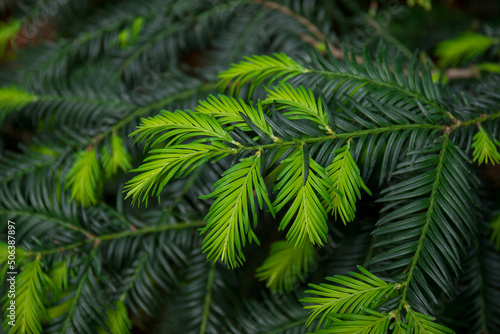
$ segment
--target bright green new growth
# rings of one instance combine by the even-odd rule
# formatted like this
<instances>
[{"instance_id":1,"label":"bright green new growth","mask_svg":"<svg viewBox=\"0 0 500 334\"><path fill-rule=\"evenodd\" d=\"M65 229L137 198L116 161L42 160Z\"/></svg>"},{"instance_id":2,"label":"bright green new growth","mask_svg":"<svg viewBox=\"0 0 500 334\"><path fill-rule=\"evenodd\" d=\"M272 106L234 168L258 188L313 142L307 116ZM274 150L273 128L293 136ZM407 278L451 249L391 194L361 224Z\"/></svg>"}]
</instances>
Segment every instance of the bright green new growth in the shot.
<instances>
[{"instance_id":1,"label":"bright green new growth","mask_svg":"<svg viewBox=\"0 0 500 334\"><path fill-rule=\"evenodd\" d=\"M17 19L11 19L8 23L0 22L0 58L5 54L6 48L9 43L14 45L14 40L20 30L22 26L22 21Z\"/></svg>"},{"instance_id":2,"label":"bright green new growth","mask_svg":"<svg viewBox=\"0 0 500 334\"><path fill-rule=\"evenodd\" d=\"M2 121L8 113L22 108L30 103L38 100L38 97L18 88L14 87L10 87L8 88L4 87L0 89L0 121Z\"/></svg>"},{"instance_id":3,"label":"bright green new growth","mask_svg":"<svg viewBox=\"0 0 500 334\"><path fill-rule=\"evenodd\" d=\"M276 200L273 204L276 211L280 211L284 207L290 202L294 201L288 209L280 224L280 230L284 230L292 220L294 220L290 229L287 235L287 239L296 247L303 247L308 242L322 246L327 237L328 228L326 223L327 213L322 201L326 202L327 206L331 206L330 199L328 191L331 187L331 183L324 171L324 168L314 161L309 155L307 150L307 146L303 146L301 150L297 152L291 157L281 162L287 164L285 168L279 175L278 179L279 181L273 191L279 190Z\"/></svg>"},{"instance_id":4,"label":"bright green new growth","mask_svg":"<svg viewBox=\"0 0 500 334\"><path fill-rule=\"evenodd\" d=\"M102 327L98 328L97 333L100 334L115 333L126 334L130 333L130 329L132 328L127 312L127 310L122 300L114 302L114 308L106 311L106 315L108 320L106 323L106 328Z\"/></svg>"},{"instance_id":5,"label":"bright green new growth","mask_svg":"<svg viewBox=\"0 0 500 334\"><path fill-rule=\"evenodd\" d=\"M312 284L308 285L315 290L308 290L305 292L316 296L314 297L305 297L302 302L315 304L304 308L313 310L308 319L307 325L310 326L315 318L319 317L319 327L326 320L325 328L329 323L327 319L327 315L340 315L345 313L362 314L367 309L375 309L377 305L382 304L392 294L395 289L395 284L390 284L384 281L372 274L362 267L358 266L361 274L354 272L349 272L350 277L339 275L332 277L327 277L326 279L338 285L335 285L322 283L319 285Z\"/></svg>"},{"instance_id":6,"label":"bright green new growth","mask_svg":"<svg viewBox=\"0 0 500 334\"><path fill-rule=\"evenodd\" d=\"M214 192L202 198L216 198L205 218L207 225L201 231L202 235L208 232L204 239L203 252L207 252L207 259L215 261L220 259L232 268L241 265L245 259L242 249L246 243L246 234L250 243L254 241L259 244L258 240L252 229L252 220L254 228L257 223L256 204L254 200L254 192L259 206L262 210L264 201L273 213L273 207L267 195L267 188L260 173L261 167L260 154L244 159L223 174L221 179L214 184Z\"/></svg>"},{"instance_id":7,"label":"bright green new growth","mask_svg":"<svg viewBox=\"0 0 500 334\"><path fill-rule=\"evenodd\" d=\"M75 159L65 178L66 182L66 189L70 189L71 193L71 199L85 207L94 205L99 201L101 194L104 180L113 176L117 173L119 169L126 172L131 168L131 157L126 148L121 137L115 133L111 133L107 142L101 144L100 149L96 145L90 144L85 150L75 154ZM56 152L47 152L53 155L57 156Z\"/></svg>"},{"instance_id":8,"label":"bright green new growth","mask_svg":"<svg viewBox=\"0 0 500 334\"><path fill-rule=\"evenodd\" d=\"M8 264L8 256L13 253L13 249L9 251L9 245L5 243L1 242L3 243L0 243L0 280L4 281L7 271L9 271ZM22 248L16 246L15 251L17 263L21 263L23 259L25 254Z\"/></svg>"},{"instance_id":9,"label":"bright green new growth","mask_svg":"<svg viewBox=\"0 0 500 334\"><path fill-rule=\"evenodd\" d=\"M349 272L349 276L338 275L325 278L335 284L320 283L320 285L310 284L308 285L315 290L307 290L306 293L314 295L303 299L305 303L314 304L304 308L312 310L306 325L310 326L315 320L323 330L318 330L314 333L343 333L348 334L352 333L383 334L387 333L391 320L394 320L394 333L449 334L455 332L445 327L434 323L435 318L416 312L407 303L404 307L406 322L397 315L396 311L386 312L373 311L400 293L401 284L388 283L374 275L362 267L358 266L360 273L354 272Z\"/></svg>"},{"instance_id":10,"label":"bright green new growth","mask_svg":"<svg viewBox=\"0 0 500 334\"><path fill-rule=\"evenodd\" d=\"M12 326L9 333L41 333L42 329L41 322L50 319L46 307L48 303L44 293L49 287L52 284L49 277L43 272L43 265L40 259L28 262L23 265L15 280L16 291L15 292L15 298L6 298L4 308L11 305L11 300L15 301L16 313L16 317L15 326ZM4 326L7 326L10 317L4 317Z\"/></svg>"},{"instance_id":11,"label":"bright green new growth","mask_svg":"<svg viewBox=\"0 0 500 334\"><path fill-rule=\"evenodd\" d=\"M193 110L164 112L154 117L144 119L133 134L136 143L144 142L149 154L142 165L134 171L140 173L126 184L127 197L132 197L133 202L147 202L149 194L159 195L167 183L176 178L184 177L204 162L218 160L230 155L244 155L243 159L225 172L220 180L214 184L214 192L202 198L216 198L205 218L207 226L200 231L205 235L203 249L209 260L222 259L231 269L240 265L246 260L242 250L247 241L259 242L252 229L256 225L258 208L263 209L264 201L272 214L286 208L286 212L279 226L280 231L289 228L286 240L298 249L310 243L322 246L327 238L327 214L330 210L346 221L354 220L356 196L360 198L359 187L367 189L359 175L359 170L350 155L338 154L330 167L331 175L308 154L308 143L300 141L284 142L274 134L281 129L273 127L268 115L273 107L290 120L311 121L314 126L333 136L334 126L320 98L316 99L311 91L282 84L276 88L270 90L268 98L263 102L258 101L255 106L238 99L222 95L210 96ZM268 197L268 190L263 177L273 172L264 170L261 157L268 149L286 147L294 154L280 161L282 167L273 188L277 194L273 204ZM278 55L279 63L274 65L292 66L293 60ZM254 65L261 64L268 58L258 58ZM342 169L338 172L337 160L342 159ZM263 141L266 146L254 145L256 141ZM268 65L266 75L274 74ZM240 132L253 133L250 137ZM241 143L250 140L250 144Z\"/></svg>"},{"instance_id":12,"label":"bright green new growth","mask_svg":"<svg viewBox=\"0 0 500 334\"><path fill-rule=\"evenodd\" d=\"M425 10L430 11L432 7L432 0L407 0L407 2L408 6L412 7L416 4L420 6L425 9Z\"/></svg>"},{"instance_id":13,"label":"bright green new growth","mask_svg":"<svg viewBox=\"0 0 500 334\"><path fill-rule=\"evenodd\" d=\"M102 172L96 155L96 147L91 147L86 150L80 152L75 155L75 160L71 168L66 175L66 189L71 189L71 200L77 200L83 206L89 206L97 203L102 189L102 184L101 180L102 176Z\"/></svg>"},{"instance_id":14,"label":"bright green new growth","mask_svg":"<svg viewBox=\"0 0 500 334\"><path fill-rule=\"evenodd\" d=\"M8 258L9 254L8 249L8 245L5 243L0 243L0 278L3 282L5 275L8 270Z\"/></svg>"},{"instance_id":15,"label":"bright green new growth","mask_svg":"<svg viewBox=\"0 0 500 334\"><path fill-rule=\"evenodd\" d=\"M355 217L356 206L355 206L356 200L361 198L361 194L358 188L363 188L367 193L371 195L371 191L366 186L360 176L360 172L350 152L350 142L345 146L334 151L335 157L331 165L327 167L326 171L328 178L332 181L332 186L329 191L333 209L333 213L336 219L338 215L345 224L352 221Z\"/></svg>"},{"instance_id":16,"label":"bright green new growth","mask_svg":"<svg viewBox=\"0 0 500 334\"><path fill-rule=\"evenodd\" d=\"M131 168L131 156L127 151L120 136L115 133L110 136L110 146L103 145L101 152L101 161L102 165L107 177L109 177L116 174L119 169L120 169L126 172Z\"/></svg>"},{"instance_id":17,"label":"bright green new growth","mask_svg":"<svg viewBox=\"0 0 500 334\"><path fill-rule=\"evenodd\" d=\"M61 293L67 289L68 285L68 267L66 261L58 261L60 262L54 263L53 267L48 274L52 283L52 299L55 300L59 299Z\"/></svg>"},{"instance_id":18,"label":"bright green new growth","mask_svg":"<svg viewBox=\"0 0 500 334\"><path fill-rule=\"evenodd\" d=\"M139 17L135 18L131 26L131 27L123 29L123 30L119 32L119 34L117 38L117 44L123 48L125 48L136 43L139 36L139 34L144 24L144 18L142 17Z\"/></svg>"},{"instance_id":19,"label":"bright green new growth","mask_svg":"<svg viewBox=\"0 0 500 334\"><path fill-rule=\"evenodd\" d=\"M477 33L467 32L453 39L446 40L438 44L436 51L436 55L440 58L439 62L441 67L454 66L466 62L484 53L495 44L499 43L499 38L494 38Z\"/></svg>"},{"instance_id":20,"label":"bright green new growth","mask_svg":"<svg viewBox=\"0 0 500 334\"><path fill-rule=\"evenodd\" d=\"M269 56L260 56L244 57L245 60L233 65L227 70L219 73L220 82L219 87L225 91L229 86L230 95L238 95L244 83L252 81L249 94L251 96L254 89L264 80L268 80L268 84L281 77L287 78L303 72L307 70L285 54L274 54L274 58Z\"/></svg>"},{"instance_id":21,"label":"bright green new growth","mask_svg":"<svg viewBox=\"0 0 500 334\"><path fill-rule=\"evenodd\" d=\"M142 124L138 128L138 129L130 135L135 137L134 143L145 142L145 149L155 147L159 144L166 142L166 146L170 146L174 144L182 142L195 137L206 137L201 139L202 142L207 139L220 141L233 142L233 140L227 131L224 130L215 118L201 113L196 113L189 110L185 111L178 111L173 112L163 111L158 115L154 117L142 120Z\"/></svg>"},{"instance_id":22,"label":"bright green new growth","mask_svg":"<svg viewBox=\"0 0 500 334\"><path fill-rule=\"evenodd\" d=\"M315 333L322 334L330 333L347 334L356 334L360 333L367 334L377 334L388 333L391 318L388 314L384 314L374 311L369 311L368 315L350 314L331 315L329 319L331 325L326 329L314 331Z\"/></svg>"},{"instance_id":23,"label":"bright green new growth","mask_svg":"<svg viewBox=\"0 0 500 334\"><path fill-rule=\"evenodd\" d=\"M235 126L245 131L255 130L259 135L270 138L276 142L281 140L274 135L272 129L265 119L263 110L260 101L257 105L257 110L252 104L248 104L242 99L237 99L219 94L218 98L212 95L204 101L200 101L196 108L196 112L217 118L221 125L226 125L230 123ZM228 127L227 130L230 131L233 127Z\"/></svg>"},{"instance_id":24,"label":"bright green new growth","mask_svg":"<svg viewBox=\"0 0 500 334\"><path fill-rule=\"evenodd\" d=\"M450 329L444 326L435 323L435 318L415 311L407 306L406 312L407 310L407 324L397 321L395 333L402 333L405 329L406 333L417 334L424 334L428 333L437 334L452 334L455 332Z\"/></svg>"},{"instance_id":25,"label":"bright green new growth","mask_svg":"<svg viewBox=\"0 0 500 334\"><path fill-rule=\"evenodd\" d=\"M330 333L347 334L383 334L388 333L391 328L393 333L398 334L451 334L455 332L445 327L434 322L435 318L414 311L410 308L405 316L408 324L396 320L393 326L390 321L394 319L393 315L374 311L367 311L367 315L353 314L340 314L329 317L330 325L327 329L314 331L315 333L322 334Z\"/></svg>"},{"instance_id":26,"label":"bright green new growth","mask_svg":"<svg viewBox=\"0 0 500 334\"><path fill-rule=\"evenodd\" d=\"M494 244L497 251L500 250L500 215L498 215L490 224L490 225L492 229L490 239Z\"/></svg>"},{"instance_id":27,"label":"bright green new growth","mask_svg":"<svg viewBox=\"0 0 500 334\"><path fill-rule=\"evenodd\" d=\"M300 86L296 89L288 83L283 83L269 90L268 97L263 102L263 104L270 104L276 101L280 105L278 109L287 109L287 111L283 114L291 119L305 119L310 120L319 124L321 129L325 130L327 134L333 134L330 121L321 99L316 100L311 89L306 90L303 86Z\"/></svg>"},{"instance_id":28,"label":"bright green new growth","mask_svg":"<svg viewBox=\"0 0 500 334\"><path fill-rule=\"evenodd\" d=\"M500 163L500 154L495 144L500 145L500 143L495 139L495 143L491 140L489 134L479 125L479 130L474 137L473 140L472 146L474 150L473 153L473 161L476 162L477 161L479 165L490 162L494 165Z\"/></svg>"},{"instance_id":29,"label":"bright green new growth","mask_svg":"<svg viewBox=\"0 0 500 334\"><path fill-rule=\"evenodd\" d=\"M126 184L125 191L128 191L127 198L132 197L134 203L137 201L144 201L147 207L149 193L159 196L162 190L170 180L187 175L197 167L212 158L228 155L230 151L221 149L214 146L203 144L194 143L185 145L176 145L163 149L155 149L150 151L151 155L144 160L144 164L138 168L130 171L133 172L141 172Z\"/></svg>"},{"instance_id":30,"label":"bright green new growth","mask_svg":"<svg viewBox=\"0 0 500 334\"><path fill-rule=\"evenodd\" d=\"M476 65L475 66L482 71L487 72L496 73L496 74L500 73L500 66L498 63L488 62L483 62Z\"/></svg>"},{"instance_id":31,"label":"bright green new growth","mask_svg":"<svg viewBox=\"0 0 500 334\"><path fill-rule=\"evenodd\" d=\"M312 243L306 242L303 247L295 247L286 241L277 241L272 244L270 254L264 262L256 271L256 277L260 280L266 280L266 286L274 293L290 292L298 281L303 282L310 266L314 260L314 247Z\"/></svg>"}]
</instances>

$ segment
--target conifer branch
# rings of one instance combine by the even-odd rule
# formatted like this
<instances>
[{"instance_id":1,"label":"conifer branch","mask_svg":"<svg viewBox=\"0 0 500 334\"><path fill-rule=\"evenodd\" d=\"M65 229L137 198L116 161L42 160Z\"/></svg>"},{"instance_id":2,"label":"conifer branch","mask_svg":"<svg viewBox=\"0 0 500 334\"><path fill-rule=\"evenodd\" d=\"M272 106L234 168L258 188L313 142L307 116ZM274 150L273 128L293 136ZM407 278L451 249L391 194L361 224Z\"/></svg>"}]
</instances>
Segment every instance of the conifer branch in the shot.
<instances>
[{"instance_id":1,"label":"conifer branch","mask_svg":"<svg viewBox=\"0 0 500 334\"><path fill-rule=\"evenodd\" d=\"M90 232L82 227L77 225L70 221L65 220L58 217L53 216L46 214L33 211L24 210L18 209L0 209L0 215L2 215L32 217L52 222L56 224L64 227L70 230L76 231L83 235L87 238L84 242L92 242L95 236Z\"/></svg>"},{"instance_id":2,"label":"conifer branch","mask_svg":"<svg viewBox=\"0 0 500 334\"><path fill-rule=\"evenodd\" d=\"M403 282L402 293L401 292L402 297L397 310L399 312L405 307L407 307L407 292L410 287L414 272L415 269L420 259L420 255L422 251L424 242L428 234L434 212L437 191L441 183L440 180L443 167L444 166L445 156L448 149L449 141L449 134L444 134L444 139L439 156L439 160L436 169L436 174L429 200L429 207L427 210L425 223L422 228L415 253L414 254L413 259L409 267L407 276Z\"/></svg>"},{"instance_id":3,"label":"conifer branch","mask_svg":"<svg viewBox=\"0 0 500 334\"><path fill-rule=\"evenodd\" d=\"M133 230L129 230L97 236L92 239L88 239L63 246L55 248L36 251L26 251L26 256L47 255L64 252L70 250L76 250L79 248L89 245L124 238L129 237L133 237L146 234L158 233L170 230L179 230L189 228L195 228L205 226L205 221L192 221L194 222L189 222L166 225L150 226Z\"/></svg>"}]
</instances>

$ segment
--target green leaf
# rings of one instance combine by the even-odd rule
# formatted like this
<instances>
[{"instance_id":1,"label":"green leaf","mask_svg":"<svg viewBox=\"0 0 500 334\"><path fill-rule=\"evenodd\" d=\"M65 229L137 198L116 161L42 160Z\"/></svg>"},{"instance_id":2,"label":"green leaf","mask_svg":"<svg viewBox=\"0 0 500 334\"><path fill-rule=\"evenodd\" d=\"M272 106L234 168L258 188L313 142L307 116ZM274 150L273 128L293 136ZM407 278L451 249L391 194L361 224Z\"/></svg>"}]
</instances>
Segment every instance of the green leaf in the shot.
<instances>
[{"instance_id":1,"label":"green leaf","mask_svg":"<svg viewBox=\"0 0 500 334\"><path fill-rule=\"evenodd\" d=\"M360 175L360 171L350 153L350 142L347 145L334 151L335 157L332 163L326 168L326 172L333 185L330 189L330 197L333 204L333 213L336 220L338 215L345 224L354 220L356 209L355 204L357 199L361 199L361 194L358 188L363 188L367 193L371 195L371 193L364 183Z\"/></svg>"},{"instance_id":2,"label":"green leaf","mask_svg":"<svg viewBox=\"0 0 500 334\"><path fill-rule=\"evenodd\" d=\"M109 331L102 327L102 326L98 328L97 333L100 334L115 333L126 334L130 333L130 329L132 328L131 323L129 319L127 311L122 301L120 300L113 304L114 308L106 310L106 314L107 318L106 325L109 329Z\"/></svg>"},{"instance_id":3,"label":"green leaf","mask_svg":"<svg viewBox=\"0 0 500 334\"><path fill-rule=\"evenodd\" d=\"M262 102L264 105L276 102L278 110L287 108L287 111L283 114L293 119L307 119L319 124L321 129L325 130L327 134L333 134L333 131L329 122L328 116L323 106L321 98L316 101L313 92L309 89L306 90L302 85L296 88L287 83L281 83L280 85L269 90L269 93L266 99Z\"/></svg>"},{"instance_id":4,"label":"green leaf","mask_svg":"<svg viewBox=\"0 0 500 334\"><path fill-rule=\"evenodd\" d=\"M77 153L74 162L72 166L66 175L66 189L71 188L71 199L76 201L85 207L93 205L97 203L102 190L102 173L101 168L97 160L96 151L95 147L93 147Z\"/></svg>"},{"instance_id":5,"label":"green leaf","mask_svg":"<svg viewBox=\"0 0 500 334\"><path fill-rule=\"evenodd\" d=\"M479 130L476 134L473 139L472 148L474 149L473 154L473 160L474 162L478 161L478 164L487 163L490 161L494 165L500 163L500 154L496 146L490 138L489 134L480 126Z\"/></svg>"},{"instance_id":6,"label":"green leaf","mask_svg":"<svg viewBox=\"0 0 500 334\"><path fill-rule=\"evenodd\" d=\"M327 239L328 228L326 222L327 214L321 202L321 198L327 203L331 202L329 196L327 189L331 188L331 183L324 171L324 168L314 161L307 153L307 146L304 146L300 151L296 152L293 156L282 161L282 163L288 164L278 176L279 183L275 186L274 191L280 190L274 203L276 211L279 211L293 199L292 204L283 218L280 225L280 230L284 230L293 219L295 219L287 235L287 240L296 247L303 247L308 240L313 244L318 244L322 246Z\"/></svg>"},{"instance_id":7,"label":"green leaf","mask_svg":"<svg viewBox=\"0 0 500 334\"><path fill-rule=\"evenodd\" d=\"M231 151L222 149L209 145L194 143L187 145L178 145L162 149L157 149L150 151L151 155L145 159L143 164L139 167L130 171L140 173L131 180L127 182L124 191L128 192L126 198L132 197L132 203L139 201L145 202L147 207L149 193L159 196L162 190L170 180L185 176L191 172L197 167L206 161L218 156L221 157L228 155Z\"/></svg>"},{"instance_id":8,"label":"green leaf","mask_svg":"<svg viewBox=\"0 0 500 334\"><path fill-rule=\"evenodd\" d=\"M256 272L256 277L260 280L266 280L266 286L274 293L290 292L299 279L302 283L308 270L314 259L314 247L310 242L306 242L303 247L295 247L286 241L277 241L272 244L270 254Z\"/></svg>"},{"instance_id":9,"label":"green leaf","mask_svg":"<svg viewBox=\"0 0 500 334\"><path fill-rule=\"evenodd\" d=\"M50 278L43 272L42 268L43 264L40 260L35 260L24 264L15 279L15 297L8 294L4 306L4 327L9 326L9 321L12 320L9 316L11 314L8 307L15 304L15 326L10 327L9 333L42 333L42 327L41 323L49 319L46 307L47 301L44 294L44 290L51 285Z\"/></svg>"},{"instance_id":10,"label":"green leaf","mask_svg":"<svg viewBox=\"0 0 500 334\"><path fill-rule=\"evenodd\" d=\"M259 154L242 160L224 173L221 179L214 184L214 191L209 195L202 198L217 197L205 218L207 226L201 229L201 233L209 233L205 236L202 249L204 253L208 252L207 259L215 261L219 258L232 268L241 265L245 259L242 249L246 243L246 233L250 242L254 241L259 243L257 237L253 232L250 217L252 215L254 226L257 222L257 212L254 197L262 210L264 200L273 213L272 205L267 195L268 190L261 175L261 159ZM251 212L249 212L249 203Z\"/></svg>"},{"instance_id":11,"label":"green leaf","mask_svg":"<svg viewBox=\"0 0 500 334\"><path fill-rule=\"evenodd\" d=\"M304 308L313 310L306 324L310 326L315 319L321 315L319 322L320 325L330 314L339 315L337 314L350 313L359 314L364 312L366 308L373 310L379 305L386 300L384 297L389 296L395 290L395 284L388 283L375 276L359 265L358 268L362 273L348 272L351 277L339 275L325 278L336 285L320 283L320 285L310 284L308 285L315 290L307 290L306 293L315 295L318 297L307 297L301 300L302 302L315 304L308 306Z\"/></svg>"},{"instance_id":12,"label":"green leaf","mask_svg":"<svg viewBox=\"0 0 500 334\"><path fill-rule=\"evenodd\" d=\"M300 65L283 53L275 53L273 57L265 55L261 56L256 55L244 58L245 60L231 66L228 70L218 73L221 80L218 85L222 89L226 89L230 86L230 94L234 96L238 95L243 85L251 80L251 85L249 95L251 96L254 89L258 86L265 80L269 80L268 84L281 77L285 77L285 80L293 76L309 71Z\"/></svg>"},{"instance_id":13,"label":"green leaf","mask_svg":"<svg viewBox=\"0 0 500 334\"><path fill-rule=\"evenodd\" d=\"M0 123L8 113L13 111L18 110L30 103L38 100L38 97L29 93L25 91L12 86L13 87L0 87Z\"/></svg>"},{"instance_id":14,"label":"green leaf","mask_svg":"<svg viewBox=\"0 0 500 334\"><path fill-rule=\"evenodd\" d=\"M441 67L456 66L460 63L466 62L486 52L492 45L499 43L499 39L472 32L466 32L455 38L443 41L439 43L436 49L436 55L440 58L439 63Z\"/></svg>"},{"instance_id":15,"label":"green leaf","mask_svg":"<svg viewBox=\"0 0 500 334\"><path fill-rule=\"evenodd\" d=\"M110 143L109 147L106 145L103 146L101 152L101 162L104 170L107 176L109 177L116 174L119 168L126 172L131 168L131 157L123 143L123 141L121 137L114 132L110 137Z\"/></svg>"},{"instance_id":16,"label":"green leaf","mask_svg":"<svg viewBox=\"0 0 500 334\"><path fill-rule=\"evenodd\" d=\"M134 131L130 136L136 136L135 143L140 142L145 142L145 149L163 142L169 140L166 146L174 144L178 144L195 137L207 137L211 140L217 140L235 143L231 137L213 117L200 113L196 113L189 110L185 111L178 110L174 112L163 111L158 115L154 117L143 119L141 124L136 131Z\"/></svg>"}]
</instances>

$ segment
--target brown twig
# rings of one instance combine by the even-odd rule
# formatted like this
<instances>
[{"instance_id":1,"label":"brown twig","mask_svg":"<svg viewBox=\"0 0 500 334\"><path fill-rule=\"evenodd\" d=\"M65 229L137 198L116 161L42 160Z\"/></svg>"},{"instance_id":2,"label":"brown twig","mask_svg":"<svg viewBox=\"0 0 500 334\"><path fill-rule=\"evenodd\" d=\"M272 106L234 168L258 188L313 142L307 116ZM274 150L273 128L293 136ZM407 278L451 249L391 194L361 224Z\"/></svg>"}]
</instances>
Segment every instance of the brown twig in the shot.
<instances>
[{"instance_id":1,"label":"brown twig","mask_svg":"<svg viewBox=\"0 0 500 334\"><path fill-rule=\"evenodd\" d=\"M280 12L295 19L296 20L305 27L320 41L325 41L326 37L319 29L319 28L306 18L300 15L293 11L289 8L285 6L272 1L254 0L252 2L259 4L264 8L268 9L272 9Z\"/></svg>"},{"instance_id":2,"label":"brown twig","mask_svg":"<svg viewBox=\"0 0 500 334\"><path fill-rule=\"evenodd\" d=\"M337 59L344 59L344 54L342 49L336 47L329 41L327 37L319 28L306 18L300 15L293 11L289 8L281 4L271 1L257 0L253 0L254 3L259 4L264 8L278 11L288 16L294 18L298 22L304 26L312 35L299 35L300 39L316 48L317 46L326 42L332 55ZM358 60L362 61L362 57L357 57Z\"/></svg>"},{"instance_id":3,"label":"brown twig","mask_svg":"<svg viewBox=\"0 0 500 334\"><path fill-rule=\"evenodd\" d=\"M317 26L306 18L293 11L289 8L273 1L257 0L253 0L252 2L260 5L264 8L278 11L294 19L305 27L312 35L308 35L302 34L298 36L301 40L317 49L318 45L326 43L331 54L335 59L344 60L344 53L342 49L334 46L324 33L320 31ZM474 66L471 66L466 68L450 68L444 71L444 75L448 80L467 79L475 78L479 77L480 72L478 68ZM356 56L356 60L358 64L363 64L363 58L360 56ZM440 72L440 70L436 69L432 70L432 74L436 74ZM325 56L326 52L320 50L319 52ZM406 70L404 74L408 74Z\"/></svg>"},{"instance_id":4,"label":"brown twig","mask_svg":"<svg viewBox=\"0 0 500 334\"><path fill-rule=\"evenodd\" d=\"M479 77L480 73L480 70L475 66L471 65L470 67L464 68L450 68L445 71L445 76L448 80L467 79L475 78Z\"/></svg>"}]
</instances>

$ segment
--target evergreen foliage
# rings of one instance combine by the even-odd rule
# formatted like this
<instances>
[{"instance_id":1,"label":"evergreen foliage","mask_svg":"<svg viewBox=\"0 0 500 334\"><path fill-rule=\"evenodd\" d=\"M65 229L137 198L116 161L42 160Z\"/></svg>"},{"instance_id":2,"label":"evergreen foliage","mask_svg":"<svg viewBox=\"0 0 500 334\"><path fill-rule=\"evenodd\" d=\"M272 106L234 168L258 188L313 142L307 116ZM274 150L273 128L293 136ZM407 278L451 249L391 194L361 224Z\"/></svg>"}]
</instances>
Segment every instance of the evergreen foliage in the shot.
<instances>
[{"instance_id":1,"label":"evergreen foliage","mask_svg":"<svg viewBox=\"0 0 500 334\"><path fill-rule=\"evenodd\" d=\"M16 295L2 297L5 333L367 333L500 333L499 271L500 223L498 190L486 173L500 163L500 122L498 76L493 67L499 35L490 29L441 42L436 48L440 69L425 55L401 50L402 44L386 32L376 46L367 43L361 52L350 41L346 32L340 49L334 33L359 27L360 3L303 0L133 1L28 1L23 5L7 1L0 11L8 10L14 16L0 26L0 79L0 154L0 277L4 283L10 269L9 255L16 251ZM474 63L485 75L483 82L473 79L445 83L445 67ZM48 42L37 22L46 15L58 42ZM30 47L18 50L15 42L26 37L29 27L40 29ZM8 220L15 222L15 248L8 243ZM7 308L15 300L16 326L10 327ZM415 1L430 11L431 1ZM332 15L339 19L332 28Z\"/></svg>"}]
</instances>

